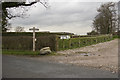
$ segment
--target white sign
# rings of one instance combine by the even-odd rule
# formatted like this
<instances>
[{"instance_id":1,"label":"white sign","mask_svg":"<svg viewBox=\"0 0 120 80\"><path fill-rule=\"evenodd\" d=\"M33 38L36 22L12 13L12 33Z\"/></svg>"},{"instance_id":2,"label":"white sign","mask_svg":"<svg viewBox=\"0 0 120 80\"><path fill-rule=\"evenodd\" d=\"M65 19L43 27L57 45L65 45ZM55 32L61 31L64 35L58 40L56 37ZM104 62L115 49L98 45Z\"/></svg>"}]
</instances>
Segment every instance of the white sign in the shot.
<instances>
[{"instance_id":1,"label":"white sign","mask_svg":"<svg viewBox=\"0 0 120 80\"><path fill-rule=\"evenodd\" d=\"M68 35L64 35L60 36L60 39L70 39L70 36Z\"/></svg>"}]
</instances>

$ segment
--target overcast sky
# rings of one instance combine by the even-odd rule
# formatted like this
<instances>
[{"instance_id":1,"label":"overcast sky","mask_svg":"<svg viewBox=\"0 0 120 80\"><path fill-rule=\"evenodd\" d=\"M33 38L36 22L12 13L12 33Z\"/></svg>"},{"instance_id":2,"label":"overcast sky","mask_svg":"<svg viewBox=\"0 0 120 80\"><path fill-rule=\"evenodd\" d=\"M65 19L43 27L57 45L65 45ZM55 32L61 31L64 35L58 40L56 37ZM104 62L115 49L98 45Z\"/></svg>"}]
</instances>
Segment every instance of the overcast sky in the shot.
<instances>
[{"instance_id":1,"label":"overcast sky","mask_svg":"<svg viewBox=\"0 0 120 80\"><path fill-rule=\"evenodd\" d=\"M47 9L42 5L40 3L34 4L36 5L31 6L27 12L26 18L15 18L10 20L11 24L12 22L12 27L20 26L24 27L26 31L29 31L29 28L34 27L36 27L40 29L40 31L44 31L61 32L65 31L66 32L70 32L78 34L86 34L86 33L91 31L92 30L91 25L92 27L92 22L97 13L96 9L97 10L100 6L100 5L104 3L100 2L72 2L68 1L60 2L53 2L49 1L49 3L50 7ZM16 12L18 11L13 11Z\"/></svg>"}]
</instances>

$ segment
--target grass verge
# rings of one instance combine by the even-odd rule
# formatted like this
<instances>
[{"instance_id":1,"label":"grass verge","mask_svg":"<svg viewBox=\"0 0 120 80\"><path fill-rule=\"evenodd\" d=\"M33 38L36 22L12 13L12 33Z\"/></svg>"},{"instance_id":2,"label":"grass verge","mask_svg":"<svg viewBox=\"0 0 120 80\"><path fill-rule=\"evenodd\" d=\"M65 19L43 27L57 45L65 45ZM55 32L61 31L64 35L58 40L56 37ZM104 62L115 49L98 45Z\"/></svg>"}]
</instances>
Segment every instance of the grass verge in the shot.
<instances>
[{"instance_id":1,"label":"grass verge","mask_svg":"<svg viewBox=\"0 0 120 80\"><path fill-rule=\"evenodd\" d=\"M17 50L2 50L2 54L13 55L30 55L35 56L39 55L40 57L39 51L34 51L36 52L31 51L27 51ZM57 55L55 52L50 53L52 54L48 54L48 56ZM41 56L42 56L42 55L41 54Z\"/></svg>"},{"instance_id":2,"label":"grass verge","mask_svg":"<svg viewBox=\"0 0 120 80\"><path fill-rule=\"evenodd\" d=\"M32 52L34 51L27 51L15 50L2 50L2 54L17 55L38 55L40 53L38 51Z\"/></svg>"}]
</instances>

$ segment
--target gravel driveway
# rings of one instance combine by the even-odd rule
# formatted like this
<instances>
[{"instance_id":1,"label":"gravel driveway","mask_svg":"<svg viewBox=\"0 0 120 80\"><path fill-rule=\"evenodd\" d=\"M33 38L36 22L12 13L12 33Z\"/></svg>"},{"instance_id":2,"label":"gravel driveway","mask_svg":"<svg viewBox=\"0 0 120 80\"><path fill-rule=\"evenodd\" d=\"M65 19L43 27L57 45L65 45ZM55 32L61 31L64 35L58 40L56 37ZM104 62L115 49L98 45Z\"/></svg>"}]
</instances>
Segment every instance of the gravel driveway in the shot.
<instances>
[{"instance_id":1,"label":"gravel driveway","mask_svg":"<svg viewBox=\"0 0 120 80\"><path fill-rule=\"evenodd\" d=\"M54 56L48 56L46 57L45 55L45 59L43 56L42 58L40 57L36 58L42 60L46 60L50 61L55 62L66 64L70 64L82 66L86 66L89 67L102 69L110 71L113 73L119 72L118 71L118 39L117 39L110 41L106 42L93 45L80 48L67 50L63 51L59 51L56 53L60 55Z\"/></svg>"}]
</instances>

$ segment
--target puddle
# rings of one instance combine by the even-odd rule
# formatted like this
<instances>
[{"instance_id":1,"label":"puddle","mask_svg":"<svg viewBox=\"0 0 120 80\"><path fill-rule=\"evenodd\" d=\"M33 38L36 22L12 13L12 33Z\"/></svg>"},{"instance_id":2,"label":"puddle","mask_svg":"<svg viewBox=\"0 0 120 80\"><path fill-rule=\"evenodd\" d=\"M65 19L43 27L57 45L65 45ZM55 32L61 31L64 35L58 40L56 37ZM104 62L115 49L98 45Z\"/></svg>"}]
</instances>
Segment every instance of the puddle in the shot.
<instances>
[{"instance_id":1,"label":"puddle","mask_svg":"<svg viewBox=\"0 0 120 80\"><path fill-rule=\"evenodd\" d=\"M86 53L76 52L80 54L78 55L86 56L90 56L92 54L88 53Z\"/></svg>"},{"instance_id":2,"label":"puddle","mask_svg":"<svg viewBox=\"0 0 120 80\"><path fill-rule=\"evenodd\" d=\"M88 53L82 53L79 55L86 56L90 56L92 54Z\"/></svg>"}]
</instances>

